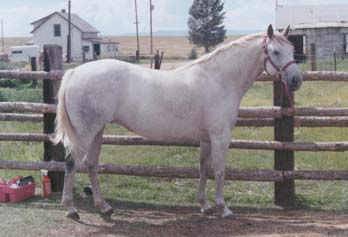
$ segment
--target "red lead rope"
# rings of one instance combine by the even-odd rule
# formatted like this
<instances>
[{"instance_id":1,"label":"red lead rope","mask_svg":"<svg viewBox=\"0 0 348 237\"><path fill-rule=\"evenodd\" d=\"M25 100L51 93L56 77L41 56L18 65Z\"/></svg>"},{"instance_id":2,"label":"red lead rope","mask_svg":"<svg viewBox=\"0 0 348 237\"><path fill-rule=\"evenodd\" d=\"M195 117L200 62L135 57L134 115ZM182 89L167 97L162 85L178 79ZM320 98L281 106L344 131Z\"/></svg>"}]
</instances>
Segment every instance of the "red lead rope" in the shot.
<instances>
[{"instance_id":1,"label":"red lead rope","mask_svg":"<svg viewBox=\"0 0 348 237\"><path fill-rule=\"evenodd\" d=\"M267 48L267 36L265 36L263 42L263 49L266 56L264 60L264 68L267 73L270 74L267 70L267 61L270 62L270 63L278 73L278 76L279 80L283 82L286 96L290 105L290 112L294 113L295 110L294 105L293 97L291 95L288 85L286 81L282 79L282 75L285 70L290 66L293 64L296 64L296 61L292 60L287 63L282 67L280 67L274 63L270 56L269 55Z\"/></svg>"}]
</instances>

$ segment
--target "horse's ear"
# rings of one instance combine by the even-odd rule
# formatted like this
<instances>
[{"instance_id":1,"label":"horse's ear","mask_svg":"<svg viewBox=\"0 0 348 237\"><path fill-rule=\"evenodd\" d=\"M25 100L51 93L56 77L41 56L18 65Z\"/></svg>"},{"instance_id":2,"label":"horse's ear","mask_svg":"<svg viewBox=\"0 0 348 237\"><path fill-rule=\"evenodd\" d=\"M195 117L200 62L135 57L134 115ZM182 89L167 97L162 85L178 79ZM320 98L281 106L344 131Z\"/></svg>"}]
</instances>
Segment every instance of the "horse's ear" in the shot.
<instances>
[{"instance_id":1,"label":"horse's ear","mask_svg":"<svg viewBox=\"0 0 348 237\"><path fill-rule=\"evenodd\" d=\"M268 27L267 32L267 36L270 38L272 38L274 33L273 28L271 23Z\"/></svg>"},{"instance_id":2,"label":"horse's ear","mask_svg":"<svg viewBox=\"0 0 348 237\"><path fill-rule=\"evenodd\" d=\"M288 27L282 31L283 36L287 38L289 34L290 30L290 25L288 25Z\"/></svg>"}]
</instances>

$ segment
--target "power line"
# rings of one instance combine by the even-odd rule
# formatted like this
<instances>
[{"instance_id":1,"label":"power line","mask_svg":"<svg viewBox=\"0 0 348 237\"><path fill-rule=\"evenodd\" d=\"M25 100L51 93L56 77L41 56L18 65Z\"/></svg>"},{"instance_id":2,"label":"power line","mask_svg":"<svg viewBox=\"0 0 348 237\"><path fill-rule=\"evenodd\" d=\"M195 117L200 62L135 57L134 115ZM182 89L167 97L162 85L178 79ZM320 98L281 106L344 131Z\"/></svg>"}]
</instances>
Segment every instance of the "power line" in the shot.
<instances>
[{"instance_id":1,"label":"power line","mask_svg":"<svg viewBox=\"0 0 348 237\"><path fill-rule=\"evenodd\" d=\"M4 45L4 36L3 25L3 21L1 18L1 27L2 41L2 52L4 53L5 52Z\"/></svg>"},{"instance_id":2,"label":"power line","mask_svg":"<svg viewBox=\"0 0 348 237\"><path fill-rule=\"evenodd\" d=\"M137 61L139 59L140 51L139 36L138 26L139 22L138 20L137 5L137 0L135 0L135 12L136 20L135 25L136 23L136 28L137 44L137 48L136 57Z\"/></svg>"},{"instance_id":3,"label":"power line","mask_svg":"<svg viewBox=\"0 0 348 237\"><path fill-rule=\"evenodd\" d=\"M152 56L153 54L153 39L152 24L152 12L154 9L154 5L152 4L152 0L150 0L150 52Z\"/></svg>"}]
</instances>

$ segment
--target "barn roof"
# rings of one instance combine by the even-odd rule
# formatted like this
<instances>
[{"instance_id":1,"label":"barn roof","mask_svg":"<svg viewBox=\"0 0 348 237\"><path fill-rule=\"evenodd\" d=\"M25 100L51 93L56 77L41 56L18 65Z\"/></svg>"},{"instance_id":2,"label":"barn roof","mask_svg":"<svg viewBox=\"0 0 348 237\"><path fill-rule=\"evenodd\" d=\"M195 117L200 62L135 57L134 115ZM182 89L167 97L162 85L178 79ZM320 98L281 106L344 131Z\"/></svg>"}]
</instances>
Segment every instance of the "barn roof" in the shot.
<instances>
[{"instance_id":1,"label":"barn roof","mask_svg":"<svg viewBox=\"0 0 348 237\"><path fill-rule=\"evenodd\" d=\"M99 31L87 22L81 18L76 14L72 13L71 16L71 24L84 33L99 33ZM40 27L40 26L54 15L56 15L56 14L60 16L67 21L68 21L68 13L64 12L58 12L56 11L49 15L33 22L30 24L34 25L34 29L30 32L32 33Z\"/></svg>"},{"instance_id":2,"label":"barn roof","mask_svg":"<svg viewBox=\"0 0 348 237\"><path fill-rule=\"evenodd\" d=\"M276 11L276 29L284 29L290 24L292 28L309 28L344 27L348 27L348 5L278 5Z\"/></svg>"}]
</instances>

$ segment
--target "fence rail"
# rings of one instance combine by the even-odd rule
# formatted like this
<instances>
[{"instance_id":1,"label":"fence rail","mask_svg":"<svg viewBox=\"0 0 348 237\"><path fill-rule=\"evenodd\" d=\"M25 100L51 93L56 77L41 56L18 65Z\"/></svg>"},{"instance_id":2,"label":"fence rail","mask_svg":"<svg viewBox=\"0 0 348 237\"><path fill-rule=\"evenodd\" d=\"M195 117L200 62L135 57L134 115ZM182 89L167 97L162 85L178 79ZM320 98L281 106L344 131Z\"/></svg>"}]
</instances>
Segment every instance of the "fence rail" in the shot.
<instances>
[{"instance_id":1,"label":"fence rail","mask_svg":"<svg viewBox=\"0 0 348 237\"><path fill-rule=\"evenodd\" d=\"M348 171L342 170L303 170L287 171L265 170L252 170L230 169L226 168L225 180L253 181L266 182L282 182L288 180L348 180ZM98 173L105 174L113 174L133 176L171 178L185 178L190 179L199 178L199 172L198 168L172 167L158 167L136 166L117 165L109 163L98 165ZM54 161L46 162L30 162L8 161L0 160L0 169L28 170L37 171L37 170L46 169L51 171L64 172L65 168L65 162L58 162ZM215 179L212 170L209 170L206 176L210 179ZM87 173L86 167L79 167L77 172L83 173Z\"/></svg>"},{"instance_id":2,"label":"fence rail","mask_svg":"<svg viewBox=\"0 0 348 237\"><path fill-rule=\"evenodd\" d=\"M294 112L288 108L282 108L279 106L263 106L255 107L241 106L239 112L239 118L281 118L285 116L300 116L317 117L340 117L344 117L348 116L348 107L297 107ZM0 102L0 112L20 112L43 113L56 113L56 105L52 104L42 103L13 102L12 102ZM321 121L325 120L322 118Z\"/></svg>"},{"instance_id":3,"label":"fence rail","mask_svg":"<svg viewBox=\"0 0 348 237\"><path fill-rule=\"evenodd\" d=\"M315 127L348 127L348 108L344 107L338 108L332 107L328 108L320 107L298 107L293 111L289 109L284 96L284 89L282 83L277 78L263 74L256 80L273 82L274 94L274 106L248 107L240 107L237 126L273 126L275 131L274 141L232 140L229 148L249 149L274 150L275 162L275 170L236 170L226 169L226 179L235 180L264 181L275 182L275 204L286 206L294 204L294 179L317 180L348 180L348 171L336 170L323 171L303 170L294 170L294 151L348 151L348 142L294 142L294 126ZM56 111L55 98L59 82L63 75L61 58L62 60L61 50L55 46L45 46L45 72L0 71L0 78L40 80L44 81L44 91L45 103L7 102L0 102L0 121L26 121L39 122L44 121L44 134L24 133L0 133L0 141L32 141L45 143L44 156L45 162L25 162L0 160L0 169L15 169L36 170L44 168L60 175L51 177L53 183L57 183L56 191L61 190L63 179L61 173L65 167L64 162L60 162L63 158L62 147L52 148L49 142L49 134L53 132L53 123ZM104 164L99 166L99 172L126 175L178 178L199 178L198 169L192 168L163 167L123 166L112 164ZM182 142L161 142L147 139L137 136L124 136L104 135L102 144L115 145L140 145L171 146L199 146L197 142L188 141ZM348 73L342 72L303 72L304 81L325 81L348 82ZM210 171L209 178L214 177ZM87 172L81 168L80 172ZM38 114L26 114L29 112Z\"/></svg>"},{"instance_id":4,"label":"fence rail","mask_svg":"<svg viewBox=\"0 0 348 237\"><path fill-rule=\"evenodd\" d=\"M313 128L318 127L348 127L348 117L339 117L294 117L294 127L309 127ZM43 122L43 115L39 114L29 114L7 113L0 113L0 121L9 121L32 122ZM243 127L274 127L275 123L273 118L263 118L259 119L255 118L238 118L237 121L236 126Z\"/></svg>"},{"instance_id":5,"label":"fence rail","mask_svg":"<svg viewBox=\"0 0 348 237\"><path fill-rule=\"evenodd\" d=\"M3 79L7 78L9 79L28 80L50 80L54 81L57 80L61 80L63 75L64 75L64 71L60 70L53 70L49 72L39 71L23 71L15 70L17 71L9 70L0 70L0 78Z\"/></svg>"},{"instance_id":6,"label":"fence rail","mask_svg":"<svg viewBox=\"0 0 348 237\"><path fill-rule=\"evenodd\" d=\"M0 79L5 79L32 80L61 80L62 76L64 75L64 71L60 70L51 70L50 72L36 71L37 72L23 71L0 70ZM310 71L306 72L303 72L303 81L335 81L340 82L338 81L344 82L348 81L348 76L347 72L323 71ZM276 77L265 74L261 74L257 79L257 81L276 81L279 79Z\"/></svg>"},{"instance_id":7,"label":"fence rail","mask_svg":"<svg viewBox=\"0 0 348 237\"><path fill-rule=\"evenodd\" d=\"M247 140L232 140L229 147L236 149L245 149L268 150L291 151L310 151L314 152L323 151L328 151L337 152L348 151L348 142L287 142L269 141ZM140 136L105 135L103 137L103 144L111 145L144 146L172 146L195 147L199 147L199 142L190 141L172 142L168 141L168 142L152 140L144 138ZM24 133L0 133L0 141L17 141L46 142L50 141L50 134Z\"/></svg>"}]
</instances>

